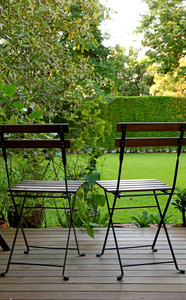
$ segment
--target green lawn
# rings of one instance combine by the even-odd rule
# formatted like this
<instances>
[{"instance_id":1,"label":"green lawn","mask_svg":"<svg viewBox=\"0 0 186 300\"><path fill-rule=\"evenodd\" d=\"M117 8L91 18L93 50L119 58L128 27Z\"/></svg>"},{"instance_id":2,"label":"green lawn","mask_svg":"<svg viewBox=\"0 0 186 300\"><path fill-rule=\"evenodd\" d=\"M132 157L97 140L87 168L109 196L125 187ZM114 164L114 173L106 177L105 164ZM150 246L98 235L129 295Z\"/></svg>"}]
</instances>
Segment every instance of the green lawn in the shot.
<instances>
[{"instance_id":1,"label":"green lawn","mask_svg":"<svg viewBox=\"0 0 186 300\"><path fill-rule=\"evenodd\" d=\"M124 161L122 175L122 179L136 179L155 178L168 184L172 185L176 158L176 153L146 153L142 154L134 153L127 153L124 157ZM98 169L101 173L101 180L117 179L119 160L119 154L104 154L99 160ZM118 200L117 206L125 206L151 205L155 204L153 197L127 198L129 197ZM135 216L136 212L141 214L144 209L135 210L129 209L127 210L116 210L114 214L114 222L119 223L128 223L132 222L131 216ZM177 181L177 187L186 188L186 153L182 153L180 159L180 163ZM172 206L171 205L168 211L168 215L172 214L172 222L181 222L181 213ZM48 225L57 225L57 216L51 215L48 219ZM85 166L85 160L87 159L87 155L81 154L78 159L79 163ZM167 198L166 196L161 196L160 201L161 208L163 208L166 202ZM71 160L76 161L77 155L67 155L67 162ZM1 156L0 163L1 177L3 176L4 166ZM157 210L153 208L148 210L148 213L157 214ZM102 215L107 212L106 206L101 209ZM113 195L109 195L110 203L113 199ZM100 188L100 193L104 193L103 192Z\"/></svg>"},{"instance_id":2,"label":"green lawn","mask_svg":"<svg viewBox=\"0 0 186 300\"><path fill-rule=\"evenodd\" d=\"M168 184L172 185L175 165L176 159L176 153L146 153L142 154L134 153L125 154L123 167L122 174L122 179L136 179L155 178L164 182ZM105 164L100 168L97 169L102 171L101 178L102 180L117 179L117 175L119 162L119 154L105 154L101 160ZM137 197L135 198L125 198L118 200L118 206L122 205L127 206L134 205L134 206L150 204L155 204L154 197ZM131 216L135 216L135 213L139 213L141 214L144 209L139 210L116 210L114 214L114 222L121 223L132 222ZM182 153L180 160L179 170L177 180L177 186L182 188L186 188L186 153ZM172 218L173 222L181 222L181 213L172 206L170 206L167 215L173 214ZM161 207L163 208L166 202L167 198L166 196L161 196L160 199ZM154 208L148 210L148 213L157 214L157 210ZM110 195L109 197L110 201L114 198ZM105 207L102 211L106 211Z\"/></svg>"}]
</instances>

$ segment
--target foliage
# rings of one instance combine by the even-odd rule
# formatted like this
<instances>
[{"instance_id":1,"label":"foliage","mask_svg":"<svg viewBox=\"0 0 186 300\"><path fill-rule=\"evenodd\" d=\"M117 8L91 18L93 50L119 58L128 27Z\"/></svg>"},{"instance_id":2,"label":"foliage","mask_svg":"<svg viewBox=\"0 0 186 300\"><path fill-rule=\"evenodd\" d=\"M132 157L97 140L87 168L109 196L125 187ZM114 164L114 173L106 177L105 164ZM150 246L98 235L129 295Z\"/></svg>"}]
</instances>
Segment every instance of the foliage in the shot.
<instances>
[{"instance_id":1,"label":"foliage","mask_svg":"<svg viewBox=\"0 0 186 300\"><path fill-rule=\"evenodd\" d=\"M5 178L3 178L5 177L1 178L1 182L0 197L0 218L1 220L5 220L6 219L7 205L7 200L8 196L7 189L7 182Z\"/></svg>"},{"instance_id":2,"label":"foliage","mask_svg":"<svg viewBox=\"0 0 186 300\"><path fill-rule=\"evenodd\" d=\"M151 214L151 216L153 223L157 224L157 227L160 223L161 219L160 214L155 215ZM170 216L165 215L164 219L164 223L167 224L172 222L172 221L171 217L174 215L168 215Z\"/></svg>"},{"instance_id":3,"label":"foliage","mask_svg":"<svg viewBox=\"0 0 186 300\"><path fill-rule=\"evenodd\" d=\"M75 1L68 0L60 1L56 0L44 1L32 1L26 0L16 1L2 1L1 13L1 26L2 30L1 39L1 48L0 55L1 65L0 80L7 84L14 84L16 87L16 92L11 104L16 107L11 111L10 106L6 104L1 105L5 114L6 123L10 123L13 114L18 111L19 119L16 117L17 121L28 123L28 115L32 118L36 117L45 122L60 122L69 121L71 128L76 139L78 151L84 143L95 143L89 137L89 133L93 130L103 132L105 123L100 117L100 107L102 91L102 86L105 86L105 79L100 75L98 78L98 71L94 71L94 63L89 63L90 57L88 54L90 49L92 54L97 46L100 33L98 29L100 22L107 16L107 11L103 5L97 0ZM104 55L102 52L110 53L103 46L100 52L96 50L96 58L99 64ZM34 122L31 118L30 122Z\"/></svg>"},{"instance_id":4,"label":"foliage","mask_svg":"<svg viewBox=\"0 0 186 300\"><path fill-rule=\"evenodd\" d=\"M142 214L143 215L136 214L136 217L134 216L131 217L135 222L132 223L138 227L150 227L151 222L152 224L152 219L151 214L149 217L147 211L143 211Z\"/></svg>"},{"instance_id":5,"label":"foliage","mask_svg":"<svg viewBox=\"0 0 186 300\"><path fill-rule=\"evenodd\" d=\"M19 182L26 179L42 179L43 175L43 168L42 164L44 159L40 160L35 158L42 153L37 153L33 150L34 151L29 150L21 152L19 148L19 151L9 151L8 156L8 169L10 181L11 186L13 186ZM1 179L0 202L1 207L4 203L3 210L6 217L9 209L14 212L16 211L12 207L12 200L8 191L8 186L7 179L5 179L5 169L4 167ZM39 207L44 205L43 198L27 198L26 206ZM20 209L23 198L19 198L15 197L16 202L19 210ZM24 216L27 217L31 217L32 213L32 209L26 209Z\"/></svg>"},{"instance_id":6,"label":"foliage","mask_svg":"<svg viewBox=\"0 0 186 300\"><path fill-rule=\"evenodd\" d=\"M186 210L186 188L184 188L182 189L177 187L176 189L176 193L175 193L177 197L178 198L173 200L175 201L171 204L174 205L175 209L178 209L181 213L182 215L183 227L186 227L186 218L185 214Z\"/></svg>"},{"instance_id":7,"label":"foliage","mask_svg":"<svg viewBox=\"0 0 186 300\"><path fill-rule=\"evenodd\" d=\"M97 144L101 147L105 147L106 150L114 150L115 140L116 137L120 137L120 135L116 133L116 126L117 122L181 122L185 122L186 116L186 112L185 108L186 98L184 97L157 96L130 97L117 96L109 103L108 107L102 106L101 111L102 117L106 122L109 121L110 123L110 132L105 131L105 141L103 142L98 140ZM147 136L154 136L157 134L152 132L150 133L143 133Z\"/></svg>"},{"instance_id":8,"label":"foliage","mask_svg":"<svg viewBox=\"0 0 186 300\"><path fill-rule=\"evenodd\" d=\"M125 48L118 45L116 45L115 50L115 54L113 55L114 59L115 77L113 80L115 84L115 94L117 95L121 94L124 96L133 96L148 95L150 86L153 84L153 77L148 73L147 69L150 63L148 59L143 59L138 62L138 51L130 46L129 55L125 55Z\"/></svg>"},{"instance_id":9,"label":"foliage","mask_svg":"<svg viewBox=\"0 0 186 300\"><path fill-rule=\"evenodd\" d=\"M102 154L102 151L98 148L94 147L93 149L89 149L88 156L84 164L78 164L78 155L74 163L74 167L72 169L72 164L68 169L68 178L72 180L75 179L84 179L85 181L81 189L77 194L76 205L77 210L75 220L75 226L82 226L86 228L88 234L93 238L94 236L93 228L101 225L104 226L105 222L108 221L108 214L102 215L98 210L99 207L103 207L105 204L105 196L99 193L99 190L95 183L96 180L100 180L100 172L96 172L97 163L99 162L99 158Z\"/></svg>"},{"instance_id":10,"label":"foliage","mask_svg":"<svg viewBox=\"0 0 186 300\"><path fill-rule=\"evenodd\" d=\"M154 95L175 96L185 96L186 94L186 59L182 59L181 61L180 59L179 67L178 67L172 72L167 72L167 74L164 74L157 72L158 67L157 65L153 65L148 68L149 73L154 76L154 80L155 84L151 86L150 90L150 94Z\"/></svg>"},{"instance_id":11,"label":"foliage","mask_svg":"<svg viewBox=\"0 0 186 300\"><path fill-rule=\"evenodd\" d=\"M141 15L141 25L137 28L137 32L145 34L142 42L143 46L150 48L146 53L150 58L154 62L158 63L162 72L166 73L170 71L174 71L179 65L180 58L184 58L186 53L185 46L186 31L185 30L185 0L143 0L148 6L148 11L144 14Z\"/></svg>"}]
</instances>

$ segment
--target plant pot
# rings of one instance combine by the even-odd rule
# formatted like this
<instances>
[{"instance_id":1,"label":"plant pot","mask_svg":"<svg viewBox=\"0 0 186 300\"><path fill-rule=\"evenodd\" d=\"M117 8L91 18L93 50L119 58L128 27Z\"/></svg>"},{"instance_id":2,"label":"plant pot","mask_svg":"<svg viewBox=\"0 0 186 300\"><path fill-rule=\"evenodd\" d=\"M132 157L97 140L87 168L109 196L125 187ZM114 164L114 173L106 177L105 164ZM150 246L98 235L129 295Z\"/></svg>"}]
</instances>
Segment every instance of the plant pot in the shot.
<instances>
[{"instance_id":1,"label":"plant pot","mask_svg":"<svg viewBox=\"0 0 186 300\"><path fill-rule=\"evenodd\" d=\"M7 224L5 220L0 220L0 228L7 228Z\"/></svg>"},{"instance_id":2,"label":"plant pot","mask_svg":"<svg viewBox=\"0 0 186 300\"><path fill-rule=\"evenodd\" d=\"M42 225L44 218L44 206L40 205L40 206L27 210L29 209L25 209L25 211L24 215L22 219L22 224L24 228L40 228ZM8 221L10 225L10 227L16 228L18 225L18 219L17 215L13 206L10 206L8 209Z\"/></svg>"}]
</instances>

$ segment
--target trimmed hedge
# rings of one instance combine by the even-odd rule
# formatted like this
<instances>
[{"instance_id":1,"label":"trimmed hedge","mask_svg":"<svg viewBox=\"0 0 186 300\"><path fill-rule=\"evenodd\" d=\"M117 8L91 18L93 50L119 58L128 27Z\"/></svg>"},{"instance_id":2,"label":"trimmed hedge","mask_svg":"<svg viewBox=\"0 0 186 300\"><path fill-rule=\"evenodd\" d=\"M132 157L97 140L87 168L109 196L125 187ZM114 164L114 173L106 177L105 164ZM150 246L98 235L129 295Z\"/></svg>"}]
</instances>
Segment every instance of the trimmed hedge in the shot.
<instances>
[{"instance_id":1,"label":"trimmed hedge","mask_svg":"<svg viewBox=\"0 0 186 300\"><path fill-rule=\"evenodd\" d=\"M128 97L124 97L116 97L107 104L109 105L104 105L101 109L101 114L104 121L108 124L107 129L105 132L105 141L100 141L99 146L103 147L107 150L114 150L115 139L118 135L116 132L116 126L117 122L186 122L186 97L180 97L158 96L148 96ZM149 133L149 137L156 133ZM158 134L161 136L161 133ZM147 136L147 132L145 135Z\"/></svg>"}]
</instances>

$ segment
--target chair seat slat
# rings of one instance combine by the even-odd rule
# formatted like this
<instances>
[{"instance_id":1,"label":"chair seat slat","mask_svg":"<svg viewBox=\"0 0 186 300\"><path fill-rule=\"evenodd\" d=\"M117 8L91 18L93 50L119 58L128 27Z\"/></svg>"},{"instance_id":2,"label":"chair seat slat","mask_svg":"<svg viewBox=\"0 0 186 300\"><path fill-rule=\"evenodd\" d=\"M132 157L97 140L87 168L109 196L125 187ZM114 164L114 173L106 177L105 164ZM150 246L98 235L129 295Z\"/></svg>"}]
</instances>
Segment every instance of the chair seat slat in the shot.
<instances>
[{"instance_id":1,"label":"chair seat slat","mask_svg":"<svg viewBox=\"0 0 186 300\"><path fill-rule=\"evenodd\" d=\"M65 193L66 191L65 181L56 181L38 180L25 180L16 185L12 187L11 186L11 191L14 192L37 192L56 193ZM85 181L82 180L78 181L72 181L68 180L67 182L68 188L68 192L71 193L76 193L83 184Z\"/></svg>"},{"instance_id":2,"label":"chair seat slat","mask_svg":"<svg viewBox=\"0 0 186 300\"><path fill-rule=\"evenodd\" d=\"M164 183L158 180L154 179L141 179L137 180L121 180L120 183L119 188L119 192L125 192L150 191L165 190L163 191L170 190L173 188L171 186ZM112 180L106 181L108 180L104 181L96 181L97 184L106 191L109 192L113 193L116 192L117 186L117 180Z\"/></svg>"}]
</instances>

